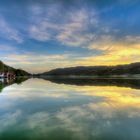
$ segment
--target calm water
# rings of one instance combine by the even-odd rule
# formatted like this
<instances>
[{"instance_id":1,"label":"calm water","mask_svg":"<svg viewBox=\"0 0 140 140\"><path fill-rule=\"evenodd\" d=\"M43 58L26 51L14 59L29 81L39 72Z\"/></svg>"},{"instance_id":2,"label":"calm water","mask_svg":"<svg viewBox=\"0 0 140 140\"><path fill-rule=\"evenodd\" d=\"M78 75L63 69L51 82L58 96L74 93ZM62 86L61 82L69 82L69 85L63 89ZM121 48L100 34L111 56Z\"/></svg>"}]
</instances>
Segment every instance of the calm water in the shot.
<instances>
[{"instance_id":1,"label":"calm water","mask_svg":"<svg viewBox=\"0 0 140 140\"><path fill-rule=\"evenodd\" d=\"M0 85L0 140L69 140L140 140L140 80L117 80L113 79L107 80L94 80L90 79L86 80L80 79L81 80L51 79L47 80L39 79L30 79L23 82L19 80L15 81L5 81L1 80Z\"/></svg>"}]
</instances>

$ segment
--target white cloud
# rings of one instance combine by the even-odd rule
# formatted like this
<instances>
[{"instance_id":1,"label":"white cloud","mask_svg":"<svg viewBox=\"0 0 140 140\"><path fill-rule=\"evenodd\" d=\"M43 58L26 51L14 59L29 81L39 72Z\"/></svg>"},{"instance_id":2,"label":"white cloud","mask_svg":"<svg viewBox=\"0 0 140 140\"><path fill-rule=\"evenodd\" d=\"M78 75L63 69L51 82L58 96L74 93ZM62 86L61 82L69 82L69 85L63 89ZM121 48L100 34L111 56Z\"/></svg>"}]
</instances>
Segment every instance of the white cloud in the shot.
<instances>
[{"instance_id":1,"label":"white cloud","mask_svg":"<svg viewBox=\"0 0 140 140\"><path fill-rule=\"evenodd\" d=\"M20 34L19 31L10 26L2 16L0 16L0 30L1 34L0 35L1 37L6 39L9 40L13 40L19 43L22 43L23 41L23 39Z\"/></svg>"},{"instance_id":2,"label":"white cloud","mask_svg":"<svg viewBox=\"0 0 140 140\"><path fill-rule=\"evenodd\" d=\"M37 28L36 26L33 26L31 27L29 33L30 31L30 36L34 39L41 41L46 41L50 39L50 34L45 31L44 27Z\"/></svg>"},{"instance_id":3,"label":"white cloud","mask_svg":"<svg viewBox=\"0 0 140 140\"><path fill-rule=\"evenodd\" d=\"M91 42L91 39L92 41L95 35L94 34L89 32L89 30L90 30L88 26L89 26L89 13L84 9L83 9L72 13L70 13L70 15L69 22L63 25L63 27L61 31L58 35L57 38L59 42L60 40L60 42L69 46L79 46L84 47L82 46L86 45Z\"/></svg>"},{"instance_id":4,"label":"white cloud","mask_svg":"<svg viewBox=\"0 0 140 140\"><path fill-rule=\"evenodd\" d=\"M49 10L44 9L38 6L33 8L31 12L33 16L32 20L31 18L33 24L30 26L29 31L30 37L36 40L41 41L46 41L53 40L58 42L67 46L77 47L81 47L89 49L97 49L97 46L101 48L98 50L102 50L103 45L106 45L110 47L113 44L107 44L113 41L109 41L113 39L116 39L110 35L112 32L116 33L119 31L115 29L111 29L107 25L103 24L101 20L98 16L98 12L93 9L92 10L84 7L85 8L79 9L75 9L67 11L67 13L63 13L63 16L60 16L60 7L57 9L53 7L49 7ZM48 14L51 10L52 14ZM103 40L103 44L102 42L101 40Z\"/></svg>"},{"instance_id":5,"label":"white cloud","mask_svg":"<svg viewBox=\"0 0 140 140\"><path fill-rule=\"evenodd\" d=\"M55 8L55 12L51 12L54 13L50 15L50 13L48 16L47 12L43 12L43 10L44 9L37 8L33 8L32 11L32 13L34 9L36 14L33 14L32 22L33 24L30 26L29 31L30 37L39 41L42 41L55 40L63 44L70 46L85 46L92 41L95 35L95 34L90 32L90 24L92 24L92 26L96 27L98 22L97 19L97 18L94 12L89 12L85 9L81 9L72 11L69 12L59 19L58 20L57 14L58 14L59 16L59 12L57 13ZM55 16L55 20L53 19ZM35 21L34 24L33 21L34 21Z\"/></svg>"}]
</instances>

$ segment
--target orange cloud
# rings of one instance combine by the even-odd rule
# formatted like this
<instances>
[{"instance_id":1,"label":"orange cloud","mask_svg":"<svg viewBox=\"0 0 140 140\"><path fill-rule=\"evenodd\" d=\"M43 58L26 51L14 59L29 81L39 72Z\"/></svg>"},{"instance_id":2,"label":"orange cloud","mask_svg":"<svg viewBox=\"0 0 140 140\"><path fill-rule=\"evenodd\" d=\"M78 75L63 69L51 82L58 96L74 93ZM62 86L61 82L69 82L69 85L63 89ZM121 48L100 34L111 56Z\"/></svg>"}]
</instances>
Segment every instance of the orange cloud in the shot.
<instances>
[{"instance_id":1,"label":"orange cloud","mask_svg":"<svg viewBox=\"0 0 140 140\"><path fill-rule=\"evenodd\" d=\"M77 63L81 65L111 65L126 64L138 61L140 60L140 41L138 40L138 36L136 39L131 37L126 37L123 42L123 40L117 42L112 39L112 37L106 37L102 38L101 42L96 42L90 45L89 48L90 49L96 49L102 51L103 53L104 54L92 57L86 57L81 60L78 62Z\"/></svg>"}]
</instances>

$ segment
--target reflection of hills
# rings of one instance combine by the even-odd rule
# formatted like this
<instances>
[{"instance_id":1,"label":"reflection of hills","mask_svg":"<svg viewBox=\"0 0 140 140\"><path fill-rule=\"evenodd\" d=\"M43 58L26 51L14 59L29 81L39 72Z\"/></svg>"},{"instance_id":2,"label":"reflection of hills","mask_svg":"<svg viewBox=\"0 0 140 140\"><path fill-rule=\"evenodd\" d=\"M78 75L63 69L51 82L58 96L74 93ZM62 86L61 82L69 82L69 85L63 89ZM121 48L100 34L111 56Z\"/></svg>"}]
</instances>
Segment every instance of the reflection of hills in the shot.
<instances>
[{"instance_id":1,"label":"reflection of hills","mask_svg":"<svg viewBox=\"0 0 140 140\"><path fill-rule=\"evenodd\" d=\"M0 79L0 92L2 92L2 90L6 87L11 85L15 83L18 84L20 84L28 79L26 76L26 78L24 77L20 78L12 79Z\"/></svg>"},{"instance_id":2,"label":"reflection of hills","mask_svg":"<svg viewBox=\"0 0 140 140\"><path fill-rule=\"evenodd\" d=\"M140 89L140 79L114 79L116 78L112 79L105 78L103 79L93 79L89 78L91 79L83 78L62 78L58 77L60 78L50 77L45 77L42 79L48 80L55 83L62 84L76 85L79 86L115 86L124 87L128 87L136 89Z\"/></svg>"}]
</instances>

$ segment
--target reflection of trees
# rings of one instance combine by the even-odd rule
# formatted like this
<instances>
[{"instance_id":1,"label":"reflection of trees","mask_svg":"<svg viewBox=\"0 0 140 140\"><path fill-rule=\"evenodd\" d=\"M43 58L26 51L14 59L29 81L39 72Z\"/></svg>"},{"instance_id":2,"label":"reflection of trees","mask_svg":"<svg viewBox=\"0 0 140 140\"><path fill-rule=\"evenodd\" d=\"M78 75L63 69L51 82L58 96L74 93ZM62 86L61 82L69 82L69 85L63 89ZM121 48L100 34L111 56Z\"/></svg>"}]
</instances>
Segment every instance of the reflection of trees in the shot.
<instances>
[{"instance_id":1,"label":"reflection of trees","mask_svg":"<svg viewBox=\"0 0 140 140\"><path fill-rule=\"evenodd\" d=\"M66 78L58 77L60 78L56 77L45 77L42 79L48 80L55 83L62 84L76 85L79 86L115 86L124 87L128 87L136 89L140 89L140 79L106 79L108 78L101 79L97 79L91 78L93 79L89 78L91 79L87 78L70 78L66 77L68 78L64 77Z\"/></svg>"},{"instance_id":2,"label":"reflection of trees","mask_svg":"<svg viewBox=\"0 0 140 140\"><path fill-rule=\"evenodd\" d=\"M2 84L0 82L0 91L1 93L3 88L4 88Z\"/></svg>"},{"instance_id":3,"label":"reflection of trees","mask_svg":"<svg viewBox=\"0 0 140 140\"><path fill-rule=\"evenodd\" d=\"M6 78L4 79L0 79L0 92L2 92L2 90L6 87L11 85L15 83L17 84L21 84L22 83L28 79L27 77L17 77L19 78L11 79Z\"/></svg>"},{"instance_id":4,"label":"reflection of trees","mask_svg":"<svg viewBox=\"0 0 140 140\"><path fill-rule=\"evenodd\" d=\"M17 84L21 84L25 81L29 79L29 77L19 77L15 79L15 83Z\"/></svg>"}]
</instances>

